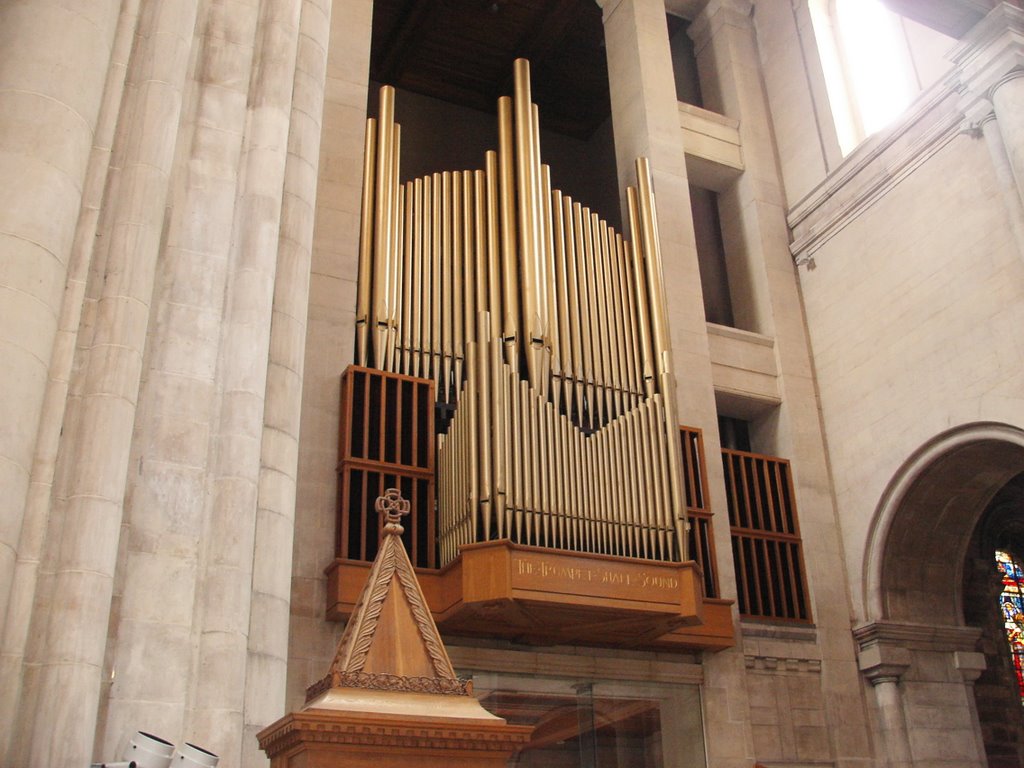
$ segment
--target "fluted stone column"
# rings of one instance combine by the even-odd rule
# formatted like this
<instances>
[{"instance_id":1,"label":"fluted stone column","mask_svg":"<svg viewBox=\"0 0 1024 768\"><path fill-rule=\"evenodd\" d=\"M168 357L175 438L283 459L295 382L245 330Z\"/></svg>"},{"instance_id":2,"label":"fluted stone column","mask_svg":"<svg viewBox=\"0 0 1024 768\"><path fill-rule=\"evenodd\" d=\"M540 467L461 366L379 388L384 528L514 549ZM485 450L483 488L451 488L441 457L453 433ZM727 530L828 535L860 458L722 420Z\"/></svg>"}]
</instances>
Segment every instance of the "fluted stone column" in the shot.
<instances>
[{"instance_id":1,"label":"fluted stone column","mask_svg":"<svg viewBox=\"0 0 1024 768\"><path fill-rule=\"evenodd\" d=\"M373 0L348 0L343 9L336 2L331 17L327 59L305 348L293 553L288 678L288 710L302 707L306 687L329 666L338 642L339 625L325 620L326 584L324 569L334 558L333 532L336 518L339 398L340 376L353 357L362 160L373 8Z\"/></svg>"},{"instance_id":2,"label":"fluted stone column","mask_svg":"<svg viewBox=\"0 0 1024 768\"><path fill-rule=\"evenodd\" d=\"M0 250L4 255L4 268L0 276L0 387L4 394L0 408L0 489L0 617L6 617L47 377L86 174L105 85L120 5L119 0L11 0L0 4L0 179Z\"/></svg>"},{"instance_id":3,"label":"fluted stone column","mask_svg":"<svg viewBox=\"0 0 1024 768\"><path fill-rule=\"evenodd\" d=\"M204 4L196 26L196 63L178 141L181 148L174 171L167 230L157 270L154 319L149 334L145 376L136 417L125 508L127 539L118 569L120 592L110 624L113 656L105 719L101 724L99 755L118 756L126 734L141 729L179 743L187 738L185 723L194 678L194 622L210 457L210 424L214 420L217 395L217 362L242 140L246 125L248 90L259 1L212 0Z\"/></svg>"},{"instance_id":4,"label":"fluted stone column","mask_svg":"<svg viewBox=\"0 0 1024 768\"><path fill-rule=\"evenodd\" d=\"M88 367L85 373L78 438L71 450L68 500L57 561L53 602L45 629L34 711L22 713L27 733L27 751L16 764L31 766L80 766L91 761L93 742L127 469L154 275L196 9L195 0L166 3L153 0L142 7L125 105L131 124L125 134L124 163L118 197L112 203L112 234Z\"/></svg>"},{"instance_id":5,"label":"fluted stone column","mask_svg":"<svg viewBox=\"0 0 1024 768\"><path fill-rule=\"evenodd\" d=\"M78 222L67 265L66 281L49 369L17 552L17 559L5 615L0 614L0 763L8 753L22 688L22 664L28 642L31 616L50 508L55 467L85 290L85 284L93 251L99 215L124 86L125 75L138 12L138 0L123 3L117 26L85 179Z\"/></svg>"},{"instance_id":6,"label":"fluted stone column","mask_svg":"<svg viewBox=\"0 0 1024 768\"><path fill-rule=\"evenodd\" d=\"M242 186L235 211L229 282L218 363L219 419L214 425L211 493L201 586L202 597L195 704L187 730L198 741L220 755L226 767L241 765L243 725L259 476L275 273L277 266L281 210L297 47L301 0L262 0L256 36L256 50L249 99L249 114L241 170Z\"/></svg>"},{"instance_id":7,"label":"fluted stone column","mask_svg":"<svg viewBox=\"0 0 1024 768\"><path fill-rule=\"evenodd\" d=\"M267 763L266 755L259 749L255 734L286 713L290 608L299 433L309 287L327 52L331 10L330 0L303 0L292 100L273 310L256 519L254 566L245 691L244 737L241 763L248 767Z\"/></svg>"}]
</instances>

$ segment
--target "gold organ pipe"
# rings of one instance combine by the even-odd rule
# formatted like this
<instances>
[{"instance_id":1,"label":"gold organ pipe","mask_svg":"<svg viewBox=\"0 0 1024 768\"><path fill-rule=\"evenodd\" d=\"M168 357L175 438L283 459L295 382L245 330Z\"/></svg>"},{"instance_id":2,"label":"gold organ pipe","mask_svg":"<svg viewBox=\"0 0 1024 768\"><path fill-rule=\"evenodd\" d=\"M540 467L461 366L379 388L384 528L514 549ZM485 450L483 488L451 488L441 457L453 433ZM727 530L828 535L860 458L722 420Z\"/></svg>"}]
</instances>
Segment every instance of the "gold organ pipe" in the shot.
<instances>
[{"instance_id":1,"label":"gold organ pipe","mask_svg":"<svg viewBox=\"0 0 1024 768\"><path fill-rule=\"evenodd\" d=\"M607 231L608 259L612 296L611 311L615 327L617 370L620 404L620 410L631 406L629 399L627 344L628 337L625 314L625 305L629 303L625 293L625 286L621 283L619 252L617 248L617 235L610 226Z\"/></svg>"},{"instance_id":2,"label":"gold organ pipe","mask_svg":"<svg viewBox=\"0 0 1024 768\"><path fill-rule=\"evenodd\" d=\"M508 479L506 468L507 455L506 438L508 419L507 399L504 395L506 383L502 362L503 351L500 339L493 337L487 340L490 346L490 384L492 393L490 423L492 427L491 440L493 489L492 493L494 513L498 527L498 538L505 538L507 534L506 516Z\"/></svg>"},{"instance_id":3,"label":"gold organ pipe","mask_svg":"<svg viewBox=\"0 0 1024 768\"><path fill-rule=\"evenodd\" d=\"M520 271L523 305L524 350L527 356L527 373L530 384L536 391L543 393L544 389L540 376L541 367L540 352L543 346L544 329L541 305L545 294L540 255L540 225L536 202L537 187L532 124L532 110L528 62L524 59L516 59L514 64L515 162L518 223L521 236L520 250Z\"/></svg>"},{"instance_id":4,"label":"gold organ pipe","mask_svg":"<svg viewBox=\"0 0 1024 768\"><path fill-rule=\"evenodd\" d=\"M622 238L619 234L616 238L616 249L622 289L624 298L624 323L626 335L626 348L629 390L631 394L631 407L635 407L637 403L637 398L642 392L642 385L640 369L638 361L638 349L635 287L631 279L630 267L626 256L628 245Z\"/></svg>"},{"instance_id":5,"label":"gold organ pipe","mask_svg":"<svg viewBox=\"0 0 1024 768\"><path fill-rule=\"evenodd\" d=\"M573 203L573 222L576 246L576 257L579 299L579 315L581 327L583 371L586 388L587 426L592 430L598 427L597 411L595 391L595 360L593 338L593 326L594 308L589 285L587 261L587 229L583 222L589 219L589 208L586 215L579 203Z\"/></svg>"},{"instance_id":6,"label":"gold organ pipe","mask_svg":"<svg viewBox=\"0 0 1024 768\"><path fill-rule=\"evenodd\" d=\"M563 228L565 239L566 303L571 338L567 346L571 354L572 364L571 368L574 381L575 400L579 423L584 425L584 402L583 339L581 329L578 283L578 241L575 236L576 230L574 223L572 198L566 196L563 200ZM572 412L567 408L567 414Z\"/></svg>"},{"instance_id":7,"label":"gold organ pipe","mask_svg":"<svg viewBox=\"0 0 1024 768\"><path fill-rule=\"evenodd\" d=\"M397 364L396 360L398 341L398 320L399 316L398 297L401 284L401 270L403 265L405 245L403 238L404 208L404 198L402 186L399 180L399 166L401 139L400 125L394 124L391 151L391 178L390 193L393 197L392 208L392 245L389 261L391 266L388 287L388 328L386 358L386 364L391 371L396 370Z\"/></svg>"},{"instance_id":8,"label":"gold organ pipe","mask_svg":"<svg viewBox=\"0 0 1024 768\"><path fill-rule=\"evenodd\" d=\"M441 317L442 327L441 331L442 365L443 375L440 392L441 401L449 403L453 353L453 306L454 297L452 287L452 250L451 199L452 173L445 170L442 175L441 210Z\"/></svg>"},{"instance_id":9,"label":"gold organ pipe","mask_svg":"<svg viewBox=\"0 0 1024 768\"><path fill-rule=\"evenodd\" d=\"M521 402L518 376L511 370L506 373L509 399L512 406L511 411L511 423L508 432L511 437L511 473L514 485L513 504L515 511L514 541L521 542L523 530L523 509L525 505L525 488L523 472L525 448L523 444L524 435L521 414Z\"/></svg>"},{"instance_id":10,"label":"gold organ pipe","mask_svg":"<svg viewBox=\"0 0 1024 768\"><path fill-rule=\"evenodd\" d=\"M479 468L481 456L480 447L481 442L478 438L478 425L476 376L467 376L465 398L465 405L468 422L467 458L465 467L468 474L469 486L470 524L466 542L474 540L479 529L480 496ZM474 341L466 346L466 364L468 372L475 370L478 348ZM489 531L489 525L484 525L485 538Z\"/></svg>"},{"instance_id":11,"label":"gold organ pipe","mask_svg":"<svg viewBox=\"0 0 1024 768\"><path fill-rule=\"evenodd\" d=\"M599 220L596 231L600 239L600 273L604 291L603 305L605 309L604 334L608 353L608 369L612 399L615 404L614 412L617 416L622 411L623 404L621 398L622 387L617 346L622 342L614 319L616 311L617 298L612 289L610 251L608 241L610 228L605 221Z\"/></svg>"},{"instance_id":12,"label":"gold organ pipe","mask_svg":"<svg viewBox=\"0 0 1024 768\"><path fill-rule=\"evenodd\" d=\"M492 342L488 335L490 322L489 313L482 309L477 316L478 336L477 364L476 373L479 380L478 389L479 397L477 403L478 414L476 431L479 435L479 488L484 536L485 540L491 536L492 513L496 512L496 504L492 469L493 433L487 429L487 424L495 424L491 417L492 409L491 377L490 375Z\"/></svg>"},{"instance_id":13,"label":"gold organ pipe","mask_svg":"<svg viewBox=\"0 0 1024 768\"><path fill-rule=\"evenodd\" d=\"M503 317L501 288L503 283L501 279L502 273L499 265L502 259L499 242L499 186L498 157L496 152L489 150L486 154L485 182L486 192L487 258L488 290L487 305L491 319L490 338L498 338L502 332L501 323Z\"/></svg>"},{"instance_id":14,"label":"gold organ pipe","mask_svg":"<svg viewBox=\"0 0 1024 768\"><path fill-rule=\"evenodd\" d=\"M412 259L405 287L404 303L409 310L405 318L405 326L408 330L408 335L406 372L413 376L418 376L422 346L421 335L421 325L422 303L421 282L423 278L423 185L421 179L415 179L412 183Z\"/></svg>"},{"instance_id":15,"label":"gold organ pipe","mask_svg":"<svg viewBox=\"0 0 1024 768\"><path fill-rule=\"evenodd\" d=\"M442 178L440 173L434 173L432 177L431 234L431 300L430 304L432 376L436 383L435 395L438 399L442 398L441 332L441 293L442 289L441 276L442 266L441 223Z\"/></svg>"},{"instance_id":16,"label":"gold organ pipe","mask_svg":"<svg viewBox=\"0 0 1024 768\"><path fill-rule=\"evenodd\" d=\"M531 407L530 388L529 383L523 380L517 380L517 393L520 405L519 416L519 427L521 434L521 443L523 456L522 469L524 495L522 505L527 513L524 517L525 527L525 535L529 541L532 537L532 511L537 508L537 496L535 489L534 455L536 446L533 431L533 416Z\"/></svg>"},{"instance_id":17,"label":"gold organ pipe","mask_svg":"<svg viewBox=\"0 0 1024 768\"><path fill-rule=\"evenodd\" d=\"M554 244L555 280L551 282L556 289L557 299L552 304L552 311L557 315L557 324L553 321L552 326L558 328L558 359L562 376L562 389L566 404L565 409L567 413L571 413L572 382L574 367L571 349L571 336L568 313L569 308L568 295L568 269L566 253L566 231L563 210L563 200L561 191L555 190L551 193L552 201L550 206Z\"/></svg>"},{"instance_id":18,"label":"gold organ pipe","mask_svg":"<svg viewBox=\"0 0 1024 768\"><path fill-rule=\"evenodd\" d=\"M518 372L519 362L519 284L518 279L519 273L516 230L516 204L515 163L513 153L513 132L512 101L507 97L500 97L498 103L498 115L500 195L501 270L503 278L504 317L502 326L504 335L505 357L513 372Z\"/></svg>"},{"instance_id":19,"label":"gold organ pipe","mask_svg":"<svg viewBox=\"0 0 1024 768\"><path fill-rule=\"evenodd\" d=\"M544 375L551 382L553 389L553 401L556 407L560 406L563 369L563 364L560 352L560 328L557 318L559 305L555 277L555 241L562 234L556 231L553 220L551 178L549 165L541 165L541 208L543 227L543 263L545 274L546 294L544 298L546 306L546 325L547 335L545 361L549 361L550 376ZM539 159L539 122L535 107L534 118L536 150Z\"/></svg>"},{"instance_id":20,"label":"gold organ pipe","mask_svg":"<svg viewBox=\"0 0 1024 768\"><path fill-rule=\"evenodd\" d=\"M601 234L598 215L585 208L589 225L587 229L588 234L587 243L589 247L589 264L591 280L591 293L594 303L594 354L597 370L597 378L601 386L601 391L599 400L602 404L602 425L611 420L611 394L609 390L611 375L608 351L607 307L604 294L604 277L601 267Z\"/></svg>"},{"instance_id":21,"label":"gold organ pipe","mask_svg":"<svg viewBox=\"0 0 1024 768\"><path fill-rule=\"evenodd\" d=\"M467 344L477 339L477 310L483 308L483 303L478 303L478 295L481 291L482 282L477 273L485 272L485 262L480 258L483 252L477 241L477 224L481 211L478 204L479 200L475 193L478 172L464 171L463 176L463 267L465 284L464 313L464 339ZM471 371L467 363L467 372Z\"/></svg>"},{"instance_id":22,"label":"gold organ pipe","mask_svg":"<svg viewBox=\"0 0 1024 768\"><path fill-rule=\"evenodd\" d=\"M637 312L640 337L640 360L643 367L642 371L644 390L648 397L654 394L656 384L653 363L654 355L651 338L650 315L648 308L645 260L641 244L639 207L636 189L628 186L627 191L628 212L630 231L630 242L632 253L633 274L637 304Z\"/></svg>"},{"instance_id":23,"label":"gold organ pipe","mask_svg":"<svg viewBox=\"0 0 1024 768\"><path fill-rule=\"evenodd\" d=\"M390 317L387 292L391 281L391 269L390 260L392 248L393 228L392 222L394 201L392 184L393 178L394 100L394 89L385 85L380 91L380 116L378 120L378 151L376 159L376 200L374 234L374 269L372 318L374 325L374 350L375 366L379 369L384 369L384 359L386 351L387 334Z\"/></svg>"},{"instance_id":24,"label":"gold organ pipe","mask_svg":"<svg viewBox=\"0 0 1024 768\"><path fill-rule=\"evenodd\" d=\"M366 122L364 147L363 183L361 205L361 219L359 249L359 263L356 318L356 360L359 365L366 366L368 361L368 346L369 342L368 327L370 320L370 303L372 280L371 273L374 253L375 191L375 177L377 146L377 120L370 117Z\"/></svg>"},{"instance_id":25,"label":"gold organ pipe","mask_svg":"<svg viewBox=\"0 0 1024 768\"><path fill-rule=\"evenodd\" d=\"M463 175L459 172L453 172L451 192L451 272L452 276L451 287L452 293L451 320L453 331L454 399L458 401L461 388L463 363L465 354L464 338L464 309L468 291L464 290L464 260L462 186Z\"/></svg>"},{"instance_id":26,"label":"gold organ pipe","mask_svg":"<svg viewBox=\"0 0 1024 768\"><path fill-rule=\"evenodd\" d=\"M422 195L422 203L420 211L421 240L420 279L418 294L419 298L417 321L420 326L419 356L420 362L415 374L425 378L430 378L431 321L432 291L432 182L429 176L421 179Z\"/></svg>"}]
</instances>

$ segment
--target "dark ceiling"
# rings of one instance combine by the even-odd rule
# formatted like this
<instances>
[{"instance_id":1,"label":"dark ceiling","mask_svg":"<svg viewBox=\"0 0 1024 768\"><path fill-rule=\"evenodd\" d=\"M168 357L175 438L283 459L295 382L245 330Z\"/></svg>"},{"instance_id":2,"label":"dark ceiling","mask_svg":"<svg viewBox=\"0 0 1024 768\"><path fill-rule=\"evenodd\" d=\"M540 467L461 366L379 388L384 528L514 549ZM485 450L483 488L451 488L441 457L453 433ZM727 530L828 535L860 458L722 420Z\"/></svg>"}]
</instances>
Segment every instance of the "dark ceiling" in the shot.
<instances>
[{"instance_id":1,"label":"dark ceiling","mask_svg":"<svg viewBox=\"0 0 1024 768\"><path fill-rule=\"evenodd\" d=\"M601 11L594 0L375 0L370 75L374 81L494 114L498 97L512 93L512 63L517 56L531 60L532 97L539 106L543 128L586 140L610 115L610 105Z\"/></svg>"}]
</instances>

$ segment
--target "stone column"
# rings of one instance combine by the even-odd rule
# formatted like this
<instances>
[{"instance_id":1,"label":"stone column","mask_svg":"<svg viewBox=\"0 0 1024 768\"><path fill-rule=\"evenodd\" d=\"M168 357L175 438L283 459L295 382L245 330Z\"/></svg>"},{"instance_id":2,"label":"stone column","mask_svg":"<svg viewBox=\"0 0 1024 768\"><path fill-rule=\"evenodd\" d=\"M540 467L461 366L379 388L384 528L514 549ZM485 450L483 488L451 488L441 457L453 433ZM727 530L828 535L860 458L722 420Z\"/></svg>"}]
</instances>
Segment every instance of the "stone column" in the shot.
<instances>
[{"instance_id":1,"label":"stone column","mask_svg":"<svg viewBox=\"0 0 1024 768\"><path fill-rule=\"evenodd\" d=\"M821 691L830 742L813 759L869 760L871 751L849 620L850 604L843 567L844 559L833 496L797 272L790 253L784 189L772 133L773 120L765 90L759 34L777 35L777 19L767 12L763 20L750 0L709 0L688 31L694 40L705 106L738 121L745 171L719 195L722 230L735 319L739 328L773 337L781 405L751 423L755 450L791 459L799 519L804 541L814 543L803 548L811 608L821 655ZM755 743L762 759L772 745Z\"/></svg>"},{"instance_id":2,"label":"stone column","mask_svg":"<svg viewBox=\"0 0 1024 768\"><path fill-rule=\"evenodd\" d=\"M331 14L327 60L305 346L294 546L293 550L288 679L288 709L297 709L304 703L306 686L318 678L331 663L341 627L324 619L326 604L325 567L333 560L336 511L340 375L353 357L363 147L373 8L373 0L348 0L342 10Z\"/></svg>"},{"instance_id":3,"label":"stone column","mask_svg":"<svg viewBox=\"0 0 1024 768\"><path fill-rule=\"evenodd\" d=\"M910 653L906 648L875 643L862 648L859 657L859 666L866 678L872 683L877 699L881 729L890 768L911 768L913 762L899 686L899 679L909 667L911 660Z\"/></svg>"},{"instance_id":4,"label":"stone column","mask_svg":"<svg viewBox=\"0 0 1024 768\"><path fill-rule=\"evenodd\" d=\"M1018 251L1024 255L1024 207L1019 189L994 110L990 102L986 100L977 103L966 119L965 132L975 136L980 134L985 140L999 185L1003 202Z\"/></svg>"},{"instance_id":5,"label":"stone column","mask_svg":"<svg viewBox=\"0 0 1024 768\"><path fill-rule=\"evenodd\" d=\"M274 298L259 481L246 686L242 765L255 766L267 761L254 735L286 712L290 608L299 430L314 220L331 3L327 0L303 0L292 101Z\"/></svg>"},{"instance_id":6,"label":"stone column","mask_svg":"<svg viewBox=\"0 0 1024 768\"><path fill-rule=\"evenodd\" d=\"M17 764L36 766L81 766L91 759L114 573L122 519L126 474L157 259L188 59L196 15L196 0L167 3L153 1L143 6L129 77L130 91L123 110L131 124L126 133L125 160L118 196L113 202L111 240L88 366L85 372L78 439L69 449L70 476L68 500L55 576L54 599L43 638L43 658L35 685L37 698L33 713L26 713L28 752Z\"/></svg>"},{"instance_id":7,"label":"stone column","mask_svg":"<svg viewBox=\"0 0 1024 768\"><path fill-rule=\"evenodd\" d=\"M998 80L990 89L991 99L1005 150L1020 196L1024 201L1024 67L1017 66ZM1020 53L1024 60L1024 48Z\"/></svg>"},{"instance_id":8,"label":"stone column","mask_svg":"<svg viewBox=\"0 0 1024 768\"><path fill-rule=\"evenodd\" d=\"M990 11L987 16L965 35L950 57L956 66L964 96L960 105L968 120L980 126L988 141L996 171L1002 180L1008 164L1017 193L1016 208L1024 206L1024 9L1002 1ZM990 103L996 125L991 125L987 115ZM996 130L1000 141L995 141Z\"/></svg>"},{"instance_id":9,"label":"stone column","mask_svg":"<svg viewBox=\"0 0 1024 768\"><path fill-rule=\"evenodd\" d=\"M652 0L599 0L603 13L613 124L620 190L636 182L632 172L637 155L650 158L658 216L666 295L673 297L667 309L677 381L677 405L680 422L702 428L707 457L720 455L709 346L685 164L685 150L676 97L664 1ZM705 658L706 744L709 767L749 766L754 759L743 654L734 648ZM707 462L709 503L716 514L713 527L719 564L719 580L723 598L736 596L722 464L713 460Z\"/></svg>"},{"instance_id":10,"label":"stone column","mask_svg":"<svg viewBox=\"0 0 1024 768\"><path fill-rule=\"evenodd\" d=\"M125 75L138 14L138 0L123 4L117 27L85 180L78 222L67 266L66 281L49 369L17 552L17 560L5 616L0 625L0 761L8 754L22 687L22 664L29 637L30 621L50 509L55 469L88 272L96 238L97 224L107 178L112 145L124 88Z\"/></svg>"},{"instance_id":11,"label":"stone column","mask_svg":"<svg viewBox=\"0 0 1024 768\"><path fill-rule=\"evenodd\" d=\"M193 680L194 620L210 458L210 426L215 417L217 361L242 139L246 126L248 93L258 1L209 0L196 23L195 63L179 135L167 228L157 270L153 320L149 333L144 382L139 396L125 505L126 530L111 621L112 677L99 733L100 757L117 756L125 735L141 729L179 743L187 736L184 727Z\"/></svg>"},{"instance_id":12,"label":"stone column","mask_svg":"<svg viewBox=\"0 0 1024 768\"><path fill-rule=\"evenodd\" d=\"M6 180L0 189L0 250L4 255L4 269L0 279L0 357L4 362L0 376L0 389L4 393L0 422L4 424L0 445L0 609L0 617L6 617L47 378L89 159L105 86L120 6L119 0L83 0L74 4L57 0L12 0L0 4L0 177Z\"/></svg>"},{"instance_id":13,"label":"stone column","mask_svg":"<svg viewBox=\"0 0 1024 768\"><path fill-rule=\"evenodd\" d=\"M229 281L218 362L219 419L214 425L211 489L200 585L199 636L195 706L186 730L195 740L220 755L227 766L240 765L248 653L258 488L275 274L277 267L282 201L296 59L301 0L264 0L260 6L244 153L240 170L242 185L235 209ZM261 567L273 567L273 562L261 559Z\"/></svg>"}]
</instances>

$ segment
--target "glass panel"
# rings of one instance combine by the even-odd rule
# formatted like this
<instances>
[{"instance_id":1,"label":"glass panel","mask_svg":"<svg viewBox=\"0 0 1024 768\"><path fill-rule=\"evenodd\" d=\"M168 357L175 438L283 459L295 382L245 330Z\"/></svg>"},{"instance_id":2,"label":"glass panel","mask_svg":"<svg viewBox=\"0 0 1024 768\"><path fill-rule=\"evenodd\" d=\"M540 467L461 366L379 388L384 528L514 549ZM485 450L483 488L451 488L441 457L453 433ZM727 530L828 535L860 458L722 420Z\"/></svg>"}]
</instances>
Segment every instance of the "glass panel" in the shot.
<instances>
[{"instance_id":1,"label":"glass panel","mask_svg":"<svg viewBox=\"0 0 1024 768\"><path fill-rule=\"evenodd\" d=\"M474 692L486 709L514 724L532 725L535 729L529 745L510 760L508 765L520 768L702 768L706 767L698 687L599 682L573 683L569 681L477 673L473 675Z\"/></svg>"},{"instance_id":2,"label":"glass panel","mask_svg":"<svg viewBox=\"0 0 1024 768\"><path fill-rule=\"evenodd\" d=\"M995 556L1002 580L1003 588L1000 598L1001 609L1018 685L1018 691L1024 704L1024 568L1008 553L998 550Z\"/></svg>"}]
</instances>

